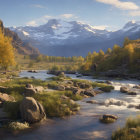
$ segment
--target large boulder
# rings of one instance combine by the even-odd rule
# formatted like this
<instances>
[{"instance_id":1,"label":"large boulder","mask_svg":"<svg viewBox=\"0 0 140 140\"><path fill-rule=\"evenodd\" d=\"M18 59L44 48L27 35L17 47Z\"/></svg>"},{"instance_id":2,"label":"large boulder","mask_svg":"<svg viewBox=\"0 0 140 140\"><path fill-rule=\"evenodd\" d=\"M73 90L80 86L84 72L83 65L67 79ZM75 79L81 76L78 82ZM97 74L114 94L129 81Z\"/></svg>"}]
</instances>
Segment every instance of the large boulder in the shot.
<instances>
[{"instance_id":1,"label":"large boulder","mask_svg":"<svg viewBox=\"0 0 140 140\"><path fill-rule=\"evenodd\" d=\"M14 102L15 100L15 98L14 97L9 95L5 93L0 93L0 102L4 103L5 102L9 101L10 102Z\"/></svg>"},{"instance_id":2,"label":"large boulder","mask_svg":"<svg viewBox=\"0 0 140 140\"><path fill-rule=\"evenodd\" d=\"M127 87L121 87L120 90L120 92L124 93L128 93L129 92L129 88Z\"/></svg>"},{"instance_id":3,"label":"large boulder","mask_svg":"<svg viewBox=\"0 0 140 140\"><path fill-rule=\"evenodd\" d=\"M20 111L22 120L27 122L29 123L33 123L38 122L46 118L46 116L43 106L37 101L33 98L31 97L25 97L22 101L20 105Z\"/></svg>"}]
</instances>

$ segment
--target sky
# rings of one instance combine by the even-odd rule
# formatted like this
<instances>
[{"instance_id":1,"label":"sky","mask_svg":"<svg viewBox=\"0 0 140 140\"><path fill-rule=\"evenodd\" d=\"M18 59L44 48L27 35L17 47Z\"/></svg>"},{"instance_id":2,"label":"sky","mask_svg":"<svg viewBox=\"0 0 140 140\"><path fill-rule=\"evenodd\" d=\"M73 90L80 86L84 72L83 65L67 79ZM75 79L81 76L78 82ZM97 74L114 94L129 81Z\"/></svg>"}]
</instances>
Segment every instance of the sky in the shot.
<instances>
[{"instance_id":1,"label":"sky","mask_svg":"<svg viewBox=\"0 0 140 140\"><path fill-rule=\"evenodd\" d=\"M127 22L132 20L135 21L140 21L140 0L0 0L0 19L5 23L3 24L7 27L16 26L40 26L38 25L44 24L50 19L62 19L70 21L75 20L83 22L91 25L98 29L116 30L122 28Z\"/></svg>"}]
</instances>

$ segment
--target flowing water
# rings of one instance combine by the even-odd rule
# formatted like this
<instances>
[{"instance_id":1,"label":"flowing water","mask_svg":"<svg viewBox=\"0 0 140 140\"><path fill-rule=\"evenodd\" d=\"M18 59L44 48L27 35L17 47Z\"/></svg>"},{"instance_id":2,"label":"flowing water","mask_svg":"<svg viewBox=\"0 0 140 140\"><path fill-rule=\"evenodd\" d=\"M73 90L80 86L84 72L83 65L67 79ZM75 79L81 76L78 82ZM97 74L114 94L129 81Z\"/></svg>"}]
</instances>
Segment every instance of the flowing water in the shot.
<instances>
[{"instance_id":1,"label":"flowing water","mask_svg":"<svg viewBox=\"0 0 140 140\"><path fill-rule=\"evenodd\" d=\"M139 115L140 113L139 109L132 108L128 108L128 106L132 104L139 105L140 103L140 94L135 96L123 94L119 91L121 86L127 86L132 87L137 84L140 84L140 82L138 81L126 80L122 80L118 81L112 80L112 85L116 88L112 91L113 92L100 94L95 97L85 99L77 102L81 105L81 110L75 115L62 119L56 118L51 120L47 120L44 124L36 126L35 128L27 132L24 132L19 134L15 134L9 137L8 137L4 139L11 140L110 140L112 132L118 128L118 127L122 127L125 123L127 117ZM21 71L20 77L33 77L44 80L47 78L53 76L51 75L46 74L46 71L41 71L38 73L30 73L25 71ZM110 124L103 124L99 122L99 117L104 114L113 114L119 116L118 120L114 123ZM99 103L103 103L103 105L86 103L86 101L90 100L94 100L93 99L99 102ZM92 77L82 77L79 79L83 79L95 81L99 81L99 80L91 78ZM73 78L76 78L76 75L71 75L67 75Z\"/></svg>"}]
</instances>

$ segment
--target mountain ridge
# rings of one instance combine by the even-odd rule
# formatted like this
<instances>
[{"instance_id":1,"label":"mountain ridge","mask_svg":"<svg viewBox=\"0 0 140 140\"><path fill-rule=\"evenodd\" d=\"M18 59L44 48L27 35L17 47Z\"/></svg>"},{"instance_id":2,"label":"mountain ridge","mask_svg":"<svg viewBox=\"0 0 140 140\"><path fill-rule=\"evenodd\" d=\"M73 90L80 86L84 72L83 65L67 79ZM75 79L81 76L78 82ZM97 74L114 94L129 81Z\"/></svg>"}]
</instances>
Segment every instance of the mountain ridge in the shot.
<instances>
[{"instance_id":1,"label":"mountain ridge","mask_svg":"<svg viewBox=\"0 0 140 140\"><path fill-rule=\"evenodd\" d=\"M16 47L16 49L19 54L28 55L39 55L40 53L37 48L35 48L29 43L24 42L21 40L16 32L12 31L8 28L5 28L3 23L1 19L0 22L0 28L5 36L7 36L11 38L12 38L12 44L15 49Z\"/></svg>"},{"instance_id":2,"label":"mountain ridge","mask_svg":"<svg viewBox=\"0 0 140 140\"><path fill-rule=\"evenodd\" d=\"M122 45L123 41L125 37L130 37L130 39L135 39L140 38L140 22L136 22L132 21L127 23L123 28L117 31L111 32L111 31L95 29L94 26L76 21L66 21L59 19L50 19L46 24L35 27L29 26L22 27L10 28L11 30L16 32L19 35L23 42L29 42L34 46L39 49L40 52L47 55L60 56L75 56L73 55L80 56L80 55L85 56L89 51L93 52L94 51L99 51L101 48L105 51L108 47L112 48L114 44Z\"/></svg>"}]
</instances>

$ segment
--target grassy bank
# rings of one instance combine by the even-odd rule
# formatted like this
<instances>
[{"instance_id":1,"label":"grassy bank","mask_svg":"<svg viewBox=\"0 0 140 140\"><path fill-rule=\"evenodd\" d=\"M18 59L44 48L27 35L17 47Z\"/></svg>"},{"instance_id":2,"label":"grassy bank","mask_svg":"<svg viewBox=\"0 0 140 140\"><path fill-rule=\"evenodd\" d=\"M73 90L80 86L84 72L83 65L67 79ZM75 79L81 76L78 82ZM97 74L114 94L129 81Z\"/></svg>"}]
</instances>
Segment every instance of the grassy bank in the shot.
<instances>
[{"instance_id":1,"label":"grassy bank","mask_svg":"<svg viewBox=\"0 0 140 140\"><path fill-rule=\"evenodd\" d=\"M73 114L75 109L79 107L78 106L77 104L72 102L71 99L76 100L82 99L83 98L79 95L73 95L71 91L61 91L54 90L50 91L45 91L41 93L39 93L33 96L36 100L40 102L44 107L47 117L61 117ZM49 81L45 81L34 79L19 78L17 79L13 79L9 81L2 83L0 83L0 86L7 87L5 90L6 93L16 98L16 102L6 102L4 105L4 109L8 114L10 118L14 119L18 119L20 118L19 107L21 101L24 97L23 94L25 89L25 85L27 84L31 84L35 86L41 86L47 89L48 85L58 85L58 82L56 81L51 80ZM70 97L69 98L65 100L60 97L64 95L68 97Z\"/></svg>"},{"instance_id":2,"label":"grassy bank","mask_svg":"<svg viewBox=\"0 0 140 140\"><path fill-rule=\"evenodd\" d=\"M139 140L140 138L140 116L135 117L137 118L128 118L124 127L122 128L120 128L113 133L112 136L112 140Z\"/></svg>"}]
</instances>

